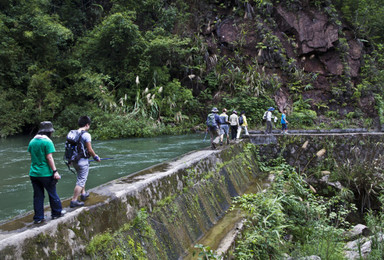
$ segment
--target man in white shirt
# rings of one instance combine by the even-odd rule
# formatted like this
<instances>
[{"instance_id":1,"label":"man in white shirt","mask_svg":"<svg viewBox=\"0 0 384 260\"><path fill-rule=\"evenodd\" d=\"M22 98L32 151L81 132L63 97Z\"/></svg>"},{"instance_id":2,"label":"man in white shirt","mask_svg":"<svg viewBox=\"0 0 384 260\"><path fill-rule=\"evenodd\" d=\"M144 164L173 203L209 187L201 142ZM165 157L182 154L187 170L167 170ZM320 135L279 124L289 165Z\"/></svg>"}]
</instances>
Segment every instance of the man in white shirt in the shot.
<instances>
[{"instance_id":1,"label":"man in white shirt","mask_svg":"<svg viewBox=\"0 0 384 260\"><path fill-rule=\"evenodd\" d=\"M266 134L271 134L272 132L272 119L273 117L275 122L277 121L277 117L275 115L274 117L272 113L275 109L272 107L270 107L266 113Z\"/></svg>"},{"instance_id":2,"label":"man in white shirt","mask_svg":"<svg viewBox=\"0 0 384 260\"><path fill-rule=\"evenodd\" d=\"M234 140L236 139L237 135L237 130L239 126L239 120L237 115L237 111L235 110L233 110L233 111L230 117L229 116L229 121L231 128L231 139Z\"/></svg>"}]
</instances>

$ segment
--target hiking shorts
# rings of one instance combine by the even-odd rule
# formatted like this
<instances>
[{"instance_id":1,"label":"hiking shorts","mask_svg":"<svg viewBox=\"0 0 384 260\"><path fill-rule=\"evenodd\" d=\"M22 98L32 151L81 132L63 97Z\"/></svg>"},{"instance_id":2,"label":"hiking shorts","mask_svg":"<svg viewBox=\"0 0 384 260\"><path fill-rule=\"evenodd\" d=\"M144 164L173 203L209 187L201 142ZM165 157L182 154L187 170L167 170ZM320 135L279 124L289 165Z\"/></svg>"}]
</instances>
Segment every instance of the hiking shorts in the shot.
<instances>
[{"instance_id":1,"label":"hiking shorts","mask_svg":"<svg viewBox=\"0 0 384 260\"><path fill-rule=\"evenodd\" d=\"M222 124L224 125L220 125L220 135L223 135L224 134L228 136L229 134L229 128L228 124Z\"/></svg>"},{"instance_id":2,"label":"hiking shorts","mask_svg":"<svg viewBox=\"0 0 384 260\"><path fill-rule=\"evenodd\" d=\"M84 158L81 158L77 163L73 163L73 165L77 173L77 177L76 186L80 186L80 187L84 188L86 183L89 171L89 164L88 159Z\"/></svg>"}]
</instances>

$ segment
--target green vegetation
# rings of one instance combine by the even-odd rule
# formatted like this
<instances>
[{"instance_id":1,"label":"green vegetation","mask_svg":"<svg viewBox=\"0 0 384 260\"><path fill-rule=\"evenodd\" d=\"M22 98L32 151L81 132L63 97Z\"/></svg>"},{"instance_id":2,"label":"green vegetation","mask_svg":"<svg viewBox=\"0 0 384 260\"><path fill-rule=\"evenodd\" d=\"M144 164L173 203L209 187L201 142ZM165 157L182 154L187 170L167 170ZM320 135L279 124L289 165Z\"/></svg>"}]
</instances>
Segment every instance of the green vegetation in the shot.
<instances>
[{"instance_id":1,"label":"green vegetation","mask_svg":"<svg viewBox=\"0 0 384 260\"><path fill-rule=\"evenodd\" d=\"M324 12L339 29L339 42L337 50L343 63L343 74L334 78L331 88L332 98L329 102L310 102L303 94L314 89L318 74L306 72L298 63L299 55L287 52L287 42L296 52L297 42L294 35L283 34L285 45L276 34L278 27L272 14L273 8L279 1L169 1L96 1L64 1L50 0L12 1L0 2L0 103L0 136L4 137L21 133L30 133L43 120L52 120L59 135L75 127L78 116L88 113L93 119L94 137L102 139L135 136L150 136L162 134L178 134L203 125L207 112L213 106L246 111L252 128L261 125L261 115L268 106L276 106L273 96L283 87L287 88L293 103L291 128L312 127L318 122L324 127L373 126L373 117L379 116L382 124L384 78L383 65L383 0L311 1L310 7ZM365 58L359 77L352 78L346 55L349 51L348 41L342 29L342 18L347 19L364 48ZM230 16L239 34L233 42L223 42L212 34ZM353 114L343 113L341 109L350 104L355 108L361 106L361 100L374 96L376 111ZM302 1L285 1L284 6L289 10L301 9ZM250 49L248 38L260 39ZM326 114L331 108L336 114L329 118ZM345 16L339 18L338 10Z\"/></svg>"},{"instance_id":2,"label":"green vegetation","mask_svg":"<svg viewBox=\"0 0 384 260\"><path fill-rule=\"evenodd\" d=\"M85 252L93 258L91 259L113 259L117 260L122 259L132 259L143 260L148 259L146 252L142 246L141 241L136 240L138 237L143 240L152 244L156 247L156 241L154 231L148 223L147 221L148 217L148 213L142 208L138 213L137 217L129 224L124 225L121 229L114 233L107 232L95 236L88 245Z\"/></svg>"},{"instance_id":3,"label":"green vegetation","mask_svg":"<svg viewBox=\"0 0 384 260\"><path fill-rule=\"evenodd\" d=\"M278 159L262 167L277 176L270 189L263 193L251 194L244 195L235 199L235 206L240 208L246 213L246 227L237 243L234 255L236 259L280 259L285 253L295 258L312 255L317 255L324 259L344 259L342 254L344 243L342 233L350 226L345 216L354 209L353 205L342 199L339 194L329 198L317 195L305 180L304 176L297 173L293 168L282 161Z\"/></svg>"},{"instance_id":4,"label":"green vegetation","mask_svg":"<svg viewBox=\"0 0 384 260\"><path fill-rule=\"evenodd\" d=\"M367 214L366 218L367 224L371 231L373 236L372 239L372 247L371 245L372 250L370 254L367 259L373 260L376 259L383 259L384 257L384 250L382 240L382 235L384 231L384 197L384 193L381 193L379 197L380 203L381 203L381 207L379 210L375 211L371 211Z\"/></svg>"}]
</instances>

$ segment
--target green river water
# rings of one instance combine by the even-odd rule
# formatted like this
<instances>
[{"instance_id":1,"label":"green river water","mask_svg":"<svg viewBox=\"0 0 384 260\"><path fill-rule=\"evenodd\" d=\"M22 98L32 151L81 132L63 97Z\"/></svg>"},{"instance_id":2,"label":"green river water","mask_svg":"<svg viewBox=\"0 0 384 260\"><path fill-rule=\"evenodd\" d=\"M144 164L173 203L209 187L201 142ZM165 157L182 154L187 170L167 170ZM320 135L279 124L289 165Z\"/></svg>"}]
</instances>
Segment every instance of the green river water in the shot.
<instances>
[{"instance_id":1,"label":"green river water","mask_svg":"<svg viewBox=\"0 0 384 260\"><path fill-rule=\"evenodd\" d=\"M153 138L139 138L123 139L104 141L93 141L92 144L95 151L101 158L114 158L110 160L104 160L99 163L95 162L90 162L90 172L87 183L86 188L90 189L115 179L126 176L148 167L171 159L191 151L200 149L209 146L209 140L204 141L204 134L192 134L194 135L172 136L165 136ZM30 156L27 149L31 137L13 137L15 138L0 139L0 155L2 159L0 166L0 174L1 178L0 187L0 222L26 212L33 210L33 191L28 174L30 165ZM76 180L75 175L69 171L63 161L64 145L64 139L60 138L52 138L57 152L53 155L56 163L56 167L63 178L57 183L57 192L62 200L71 197ZM48 196L46 193L45 203L48 204Z\"/></svg>"}]
</instances>

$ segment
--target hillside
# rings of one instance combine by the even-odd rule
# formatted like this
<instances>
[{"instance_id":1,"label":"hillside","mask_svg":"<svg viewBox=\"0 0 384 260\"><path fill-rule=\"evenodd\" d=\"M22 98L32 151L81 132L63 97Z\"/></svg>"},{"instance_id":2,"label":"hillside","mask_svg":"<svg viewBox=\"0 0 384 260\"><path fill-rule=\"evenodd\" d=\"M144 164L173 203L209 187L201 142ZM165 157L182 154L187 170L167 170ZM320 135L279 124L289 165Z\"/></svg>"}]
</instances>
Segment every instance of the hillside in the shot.
<instances>
[{"instance_id":1,"label":"hillside","mask_svg":"<svg viewBox=\"0 0 384 260\"><path fill-rule=\"evenodd\" d=\"M95 138L112 138L179 133L203 127L206 115L212 106L246 111L252 128L260 128L262 115L266 107L287 108L291 128L328 128L361 127L378 130L383 122L383 64L381 31L382 23L378 17L384 12L379 1L365 1L356 6L354 1L242 1L178 1L126 1L114 0L82 1L33 1L24 2L3 1L1 5L0 86L0 136L34 132L39 121L52 120L59 135L76 126L77 117L85 113L92 117Z\"/></svg>"}]
</instances>

